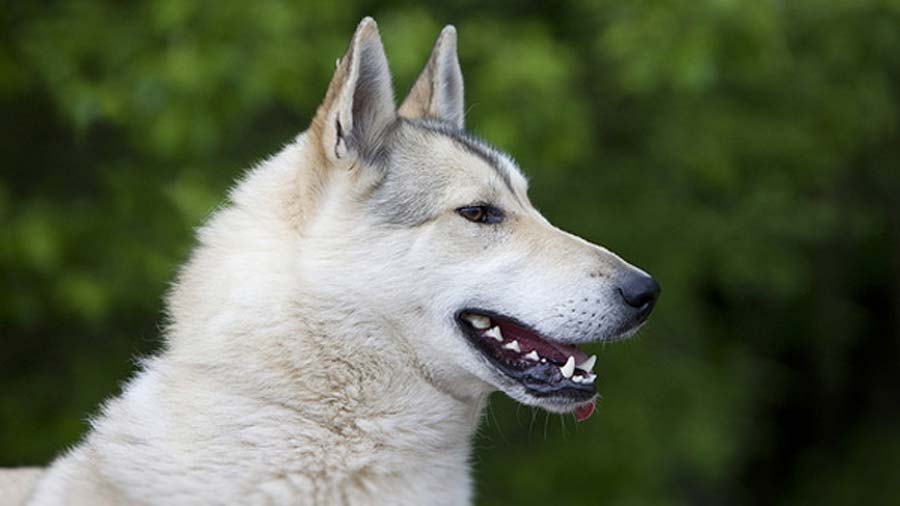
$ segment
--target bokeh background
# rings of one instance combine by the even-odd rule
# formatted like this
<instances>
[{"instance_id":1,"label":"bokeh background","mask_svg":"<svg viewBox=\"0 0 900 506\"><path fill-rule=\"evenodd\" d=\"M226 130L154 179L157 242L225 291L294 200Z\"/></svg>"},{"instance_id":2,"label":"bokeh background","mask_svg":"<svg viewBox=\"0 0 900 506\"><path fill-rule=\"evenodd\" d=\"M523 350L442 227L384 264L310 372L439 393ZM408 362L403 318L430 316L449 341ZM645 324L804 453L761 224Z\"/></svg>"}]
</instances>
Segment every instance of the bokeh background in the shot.
<instances>
[{"instance_id":1,"label":"bokeh background","mask_svg":"<svg viewBox=\"0 0 900 506\"><path fill-rule=\"evenodd\" d=\"M358 20L369 13L378 19L402 99L445 22L458 26L470 129L512 153L531 177L533 202L556 224L611 248L656 275L665 291L647 330L628 342L598 348L602 402L591 421L576 426L571 417L547 416L496 395L479 434L475 458L478 504L731 505L786 504L806 505L899 504L900 478L900 1L716 0L523 2L289 1L97 0L93 1L0 1L0 322L0 466L43 464L85 432L85 418L135 370L135 358L159 350L163 292L191 247L193 228L202 223L242 171L305 129Z\"/></svg>"}]
</instances>

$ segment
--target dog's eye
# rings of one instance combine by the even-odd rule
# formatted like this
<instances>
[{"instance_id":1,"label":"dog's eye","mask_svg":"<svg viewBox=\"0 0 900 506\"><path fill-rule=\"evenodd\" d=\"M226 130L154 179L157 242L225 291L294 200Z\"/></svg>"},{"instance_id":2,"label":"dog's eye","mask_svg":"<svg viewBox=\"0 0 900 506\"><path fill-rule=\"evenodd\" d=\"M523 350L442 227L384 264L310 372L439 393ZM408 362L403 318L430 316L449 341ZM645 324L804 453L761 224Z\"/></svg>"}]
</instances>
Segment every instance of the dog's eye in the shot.
<instances>
[{"instance_id":1,"label":"dog's eye","mask_svg":"<svg viewBox=\"0 0 900 506\"><path fill-rule=\"evenodd\" d=\"M468 206L457 209L457 212L463 217L472 222L483 224L495 224L501 222L503 218L503 213L499 209L486 205L476 205L474 206Z\"/></svg>"}]
</instances>

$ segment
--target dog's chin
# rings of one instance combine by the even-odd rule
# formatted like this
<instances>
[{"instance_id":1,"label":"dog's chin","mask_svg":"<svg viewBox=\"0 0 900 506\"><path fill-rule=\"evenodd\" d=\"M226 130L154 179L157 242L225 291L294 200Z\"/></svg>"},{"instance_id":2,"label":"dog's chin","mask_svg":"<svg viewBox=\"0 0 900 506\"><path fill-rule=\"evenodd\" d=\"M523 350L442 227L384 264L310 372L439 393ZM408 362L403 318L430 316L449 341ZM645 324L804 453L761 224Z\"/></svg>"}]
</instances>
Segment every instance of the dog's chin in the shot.
<instances>
[{"instance_id":1,"label":"dog's chin","mask_svg":"<svg viewBox=\"0 0 900 506\"><path fill-rule=\"evenodd\" d=\"M488 374L486 380L518 402L558 413L574 412L579 420L589 417L598 396L595 383L596 377L593 371L596 357L587 355L575 346L542 335L531 327L514 318L486 310L468 308L457 312L456 319L458 327L478 356ZM600 340L607 341L622 340L634 334L640 326L638 322L615 330Z\"/></svg>"},{"instance_id":2,"label":"dog's chin","mask_svg":"<svg viewBox=\"0 0 900 506\"><path fill-rule=\"evenodd\" d=\"M536 407L555 413L571 413L584 406L593 406L599 396L596 390L588 396L580 394L575 396L557 395L547 396L535 395L533 391L519 383L506 377L501 373L495 372L496 379L493 383L496 388L514 400L524 405Z\"/></svg>"}]
</instances>

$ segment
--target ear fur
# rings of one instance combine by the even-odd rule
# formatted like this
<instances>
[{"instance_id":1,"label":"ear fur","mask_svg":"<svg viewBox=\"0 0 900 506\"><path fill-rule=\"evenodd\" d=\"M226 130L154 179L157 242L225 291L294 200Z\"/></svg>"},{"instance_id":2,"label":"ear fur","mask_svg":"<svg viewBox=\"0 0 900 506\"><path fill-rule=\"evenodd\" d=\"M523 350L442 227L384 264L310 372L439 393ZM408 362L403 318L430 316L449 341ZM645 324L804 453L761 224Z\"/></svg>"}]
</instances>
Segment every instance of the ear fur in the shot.
<instances>
[{"instance_id":1,"label":"ear fur","mask_svg":"<svg viewBox=\"0 0 900 506\"><path fill-rule=\"evenodd\" d=\"M313 125L325 157L332 163L351 162L359 158L367 159L378 149L381 136L397 116L392 83L388 63L375 21L370 17L366 17L358 25L345 56L339 60L324 100L317 112Z\"/></svg>"},{"instance_id":2,"label":"ear fur","mask_svg":"<svg viewBox=\"0 0 900 506\"><path fill-rule=\"evenodd\" d=\"M457 31L452 25L448 25L441 32L436 42L428 62L399 109L400 116L411 119L422 118L432 118L444 121L459 129L464 128L464 84L457 53Z\"/></svg>"}]
</instances>

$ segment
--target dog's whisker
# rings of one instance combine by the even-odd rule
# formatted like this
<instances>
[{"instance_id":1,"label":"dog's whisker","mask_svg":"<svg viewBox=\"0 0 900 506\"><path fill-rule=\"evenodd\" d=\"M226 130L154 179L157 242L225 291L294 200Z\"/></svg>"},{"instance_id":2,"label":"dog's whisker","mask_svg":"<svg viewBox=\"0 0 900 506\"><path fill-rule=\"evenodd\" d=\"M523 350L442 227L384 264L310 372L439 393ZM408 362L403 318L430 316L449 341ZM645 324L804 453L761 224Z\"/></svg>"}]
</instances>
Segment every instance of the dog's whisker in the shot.
<instances>
[{"instance_id":1,"label":"dog's whisker","mask_svg":"<svg viewBox=\"0 0 900 506\"><path fill-rule=\"evenodd\" d=\"M530 407L532 416L530 421L528 433L529 437L529 443L533 443L533 431L534 425L537 415L537 409L533 407Z\"/></svg>"},{"instance_id":2,"label":"dog's whisker","mask_svg":"<svg viewBox=\"0 0 900 506\"><path fill-rule=\"evenodd\" d=\"M505 437L504 432L503 434L502 428L494 412L493 408L493 404L492 404L489 399L488 404L488 408L490 415L493 420L501 439L505 444L509 444Z\"/></svg>"}]
</instances>

